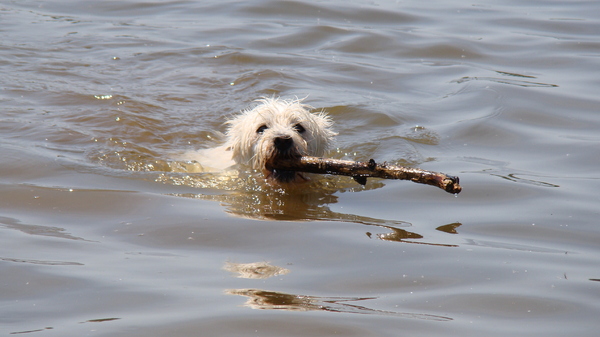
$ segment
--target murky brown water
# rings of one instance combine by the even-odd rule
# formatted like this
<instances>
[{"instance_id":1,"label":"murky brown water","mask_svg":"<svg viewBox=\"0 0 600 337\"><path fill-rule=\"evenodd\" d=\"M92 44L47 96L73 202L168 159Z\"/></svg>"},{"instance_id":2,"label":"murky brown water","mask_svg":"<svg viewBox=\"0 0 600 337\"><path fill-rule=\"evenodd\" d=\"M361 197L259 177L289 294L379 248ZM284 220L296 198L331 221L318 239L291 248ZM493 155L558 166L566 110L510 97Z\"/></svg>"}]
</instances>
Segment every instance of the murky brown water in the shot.
<instances>
[{"instance_id":1,"label":"murky brown water","mask_svg":"<svg viewBox=\"0 0 600 337\"><path fill-rule=\"evenodd\" d=\"M127 1L5 1L0 4L0 330L6 334L52 336L442 336L596 336L598 327L600 284L600 108L598 70L600 66L600 5L595 2L435 2L183 1L157 2ZM435 188L404 181L370 180L365 188L347 178L323 177L302 190L284 191L265 186L257 176L246 172L236 178L192 172L174 159L186 151L216 146L226 118L251 105L255 98L274 95L288 98L309 96L305 102L329 112L339 133L332 157L363 160L371 158L459 175L464 191L457 197Z\"/></svg>"}]
</instances>

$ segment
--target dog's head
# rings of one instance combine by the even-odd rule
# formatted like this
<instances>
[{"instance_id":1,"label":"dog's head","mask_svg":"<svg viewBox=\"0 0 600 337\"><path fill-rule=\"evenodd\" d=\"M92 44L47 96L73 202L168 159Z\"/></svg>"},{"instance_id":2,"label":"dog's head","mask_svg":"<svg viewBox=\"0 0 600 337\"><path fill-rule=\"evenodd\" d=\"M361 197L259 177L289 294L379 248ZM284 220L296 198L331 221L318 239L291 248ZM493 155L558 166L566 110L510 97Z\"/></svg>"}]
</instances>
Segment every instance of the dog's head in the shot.
<instances>
[{"instance_id":1,"label":"dog's head","mask_svg":"<svg viewBox=\"0 0 600 337\"><path fill-rule=\"evenodd\" d=\"M330 128L332 123L329 117L323 112L311 113L312 107L302 104L301 100L285 100L264 98L259 100L260 104L253 109L244 111L237 117L228 122L229 128L227 132L228 140L228 147L232 152L232 158L239 164L245 164L264 172L267 178L272 178L279 182L290 182L302 177L294 172L276 171L269 168L269 164L279 159L286 159L298 157L305 155L316 156L322 156L329 148L335 134Z\"/></svg>"}]
</instances>

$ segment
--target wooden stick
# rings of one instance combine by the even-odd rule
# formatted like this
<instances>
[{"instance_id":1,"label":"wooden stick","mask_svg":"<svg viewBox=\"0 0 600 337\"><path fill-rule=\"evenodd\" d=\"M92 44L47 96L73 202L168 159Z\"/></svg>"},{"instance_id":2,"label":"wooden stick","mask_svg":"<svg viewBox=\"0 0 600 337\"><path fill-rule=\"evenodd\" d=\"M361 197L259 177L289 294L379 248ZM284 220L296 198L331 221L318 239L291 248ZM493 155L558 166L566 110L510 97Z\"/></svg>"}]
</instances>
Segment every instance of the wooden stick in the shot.
<instances>
[{"instance_id":1,"label":"wooden stick","mask_svg":"<svg viewBox=\"0 0 600 337\"><path fill-rule=\"evenodd\" d=\"M289 171L296 171L321 174L330 174L351 176L359 183L363 185L366 184L367 177L374 177L388 179L410 180L414 182L436 186L450 193L459 193L462 189L459 183L459 178L441 173L423 170L418 168L411 168L387 164L388 163L378 164L372 159L367 162L359 162L326 158L305 156L295 159L279 160L269 163L270 169Z\"/></svg>"}]
</instances>

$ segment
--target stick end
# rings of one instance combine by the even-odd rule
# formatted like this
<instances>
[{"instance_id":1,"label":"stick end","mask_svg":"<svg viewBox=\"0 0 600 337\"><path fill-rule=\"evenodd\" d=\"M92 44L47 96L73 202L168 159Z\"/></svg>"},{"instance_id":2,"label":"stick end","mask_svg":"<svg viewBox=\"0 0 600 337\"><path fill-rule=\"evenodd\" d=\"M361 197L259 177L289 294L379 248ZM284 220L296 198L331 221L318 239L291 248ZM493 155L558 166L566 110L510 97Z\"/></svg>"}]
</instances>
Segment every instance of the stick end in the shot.
<instances>
[{"instance_id":1,"label":"stick end","mask_svg":"<svg viewBox=\"0 0 600 337\"><path fill-rule=\"evenodd\" d=\"M459 177L446 175L448 176L447 177L443 182L444 186L444 190L449 193L457 194L461 192L462 188L459 183Z\"/></svg>"}]
</instances>

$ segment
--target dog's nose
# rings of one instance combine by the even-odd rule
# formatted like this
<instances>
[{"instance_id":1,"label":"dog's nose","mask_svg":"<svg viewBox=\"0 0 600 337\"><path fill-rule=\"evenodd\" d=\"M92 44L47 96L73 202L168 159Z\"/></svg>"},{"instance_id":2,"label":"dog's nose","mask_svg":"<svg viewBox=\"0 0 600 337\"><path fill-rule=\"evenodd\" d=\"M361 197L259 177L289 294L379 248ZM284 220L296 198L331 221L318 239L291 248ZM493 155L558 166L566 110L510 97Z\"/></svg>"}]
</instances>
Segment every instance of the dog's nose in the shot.
<instances>
[{"instance_id":1,"label":"dog's nose","mask_svg":"<svg viewBox=\"0 0 600 337\"><path fill-rule=\"evenodd\" d=\"M290 149L293 143L292 137L288 136L281 136L274 139L274 144L278 151L282 152L286 151Z\"/></svg>"}]
</instances>

